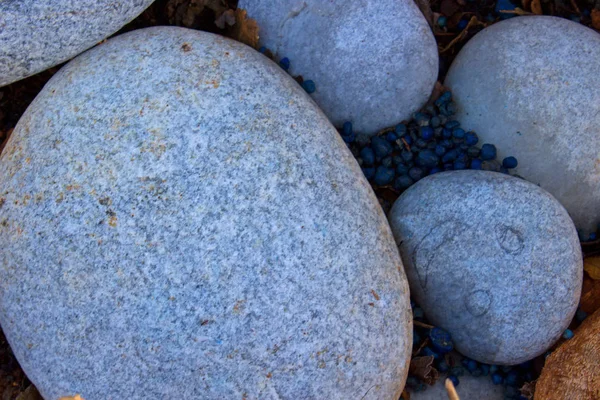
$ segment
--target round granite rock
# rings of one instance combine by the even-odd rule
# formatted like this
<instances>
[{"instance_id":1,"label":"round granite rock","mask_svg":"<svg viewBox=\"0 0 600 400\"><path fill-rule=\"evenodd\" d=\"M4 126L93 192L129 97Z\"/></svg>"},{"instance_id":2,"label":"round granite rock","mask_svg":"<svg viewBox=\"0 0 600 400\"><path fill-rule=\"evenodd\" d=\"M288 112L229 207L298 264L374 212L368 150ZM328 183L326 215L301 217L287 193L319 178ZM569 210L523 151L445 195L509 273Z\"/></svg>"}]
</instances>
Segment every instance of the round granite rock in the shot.
<instances>
[{"instance_id":1,"label":"round granite rock","mask_svg":"<svg viewBox=\"0 0 600 400\"><path fill-rule=\"evenodd\" d=\"M245 45L211 34L181 28L163 27L137 31L116 37L71 61L52 78L22 117L1 157L0 264L0 321L19 362L46 399L79 393L86 399L226 399L335 398L398 399L406 376L413 336L408 286L389 225L361 170L332 125L296 82L277 65Z\"/></svg>"},{"instance_id":2,"label":"round granite rock","mask_svg":"<svg viewBox=\"0 0 600 400\"><path fill-rule=\"evenodd\" d=\"M580 298L583 270L581 250L574 225L565 209L549 194L539 187L521 179L490 171L454 171L435 174L420 181L406 191L395 203L390 214L390 221L407 273L412 295L432 323L449 331L457 349L466 356L485 363L510 365L520 363L541 354L555 342L571 322Z\"/></svg>"},{"instance_id":3,"label":"round granite rock","mask_svg":"<svg viewBox=\"0 0 600 400\"><path fill-rule=\"evenodd\" d=\"M428 100L438 75L438 54L436 42L428 24L413 0L359 0L350 2L343 0L308 0L300 1L240 0L239 7L247 9L249 17L256 19L260 28L260 44L269 48L278 58L287 57L291 60L290 73L316 81L316 90L311 96L335 125L340 126L346 121L353 121L354 129L360 133L374 134L378 131L406 119Z\"/></svg>"},{"instance_id":4,"label":"round granite rock","mask_svg":"<svg viewBox=\"0 0 600 400\"><path fill-rule=\"evenodd\" d=\"M481 141L497 145L499 159L508 156L515 156L519 162L515 173L547 190L565 206L578 228L586 234L596 231L600 215L600 89L600 35L587 27L565 19L545 16L527 16L503 21L486 28L467 43L456 58L444 83L452 89L458 108L457 118L465 128L476 131Z\"/></svg>"},{"instance_id":5,"label":"round granite rock","mask_svg":"<svg viewBox=\"0 0 600 400\"><path fill-rule=\"evenodd\" d=\"M114 33L137 16L154 1L151 0L9 0L0 2L0 86L6 85L39 72L66 61L96 44L100 41Z\"/></svg>"}]
</instances>

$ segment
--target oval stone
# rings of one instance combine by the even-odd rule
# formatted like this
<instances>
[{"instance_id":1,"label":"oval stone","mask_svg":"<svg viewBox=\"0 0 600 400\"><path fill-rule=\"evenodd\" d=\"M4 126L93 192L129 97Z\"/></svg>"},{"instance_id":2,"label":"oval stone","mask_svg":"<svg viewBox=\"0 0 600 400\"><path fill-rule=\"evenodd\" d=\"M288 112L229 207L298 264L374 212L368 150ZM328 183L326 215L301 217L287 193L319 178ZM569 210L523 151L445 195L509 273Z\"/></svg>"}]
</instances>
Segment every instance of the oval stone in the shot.
<instances>
[{"instance_id":1,"label":"oval stone","mask_svg":"<svg viewBox=\"0 0 600 400\"><path fill-rule=\"evenodd\" d=\"M571 322L580 298L583 270L581 250L575 228L565 209L549 194L537 186L521 179L490 171L452 171L429 176L408 189L395 203L390 214L390 222L404 262L413 298L421 306L432 323L449 331L457 348L462 354L484 363L509 365L521 363L542 353L556 341Z\"/></svg>"},{"instance_id":2,"label":"oval stone","mask_svg":"<svg viewBox=\"0 0 600 400\"><path fill-rule=\"evenodd\" d=\"M457 118L465 128L476 131L482 143L493 143L497 145L499 159L513 155L520 161L515 173L547 190L565 206L578 228L586 235L596 231L600 218L600 90L600 34L582 25L562 18L543 16L529 16L515 18L497 23L483 30L467 43L455 59L444 83L451 88L458 108Z\"/></svg>"},{"instance_id":3,"label":"oval stone","mask_svg":"<svg viewBox=\"0 0 600 400\"><path fill-rule=\"evenodd\" d=\"M428 100L438 75L438 54L436 42L430 28L421 12L412 0L347 1L343 0L312 0L296 1L240 0L239 7L246 9L249 17L256 19L260 28L260 44L266 46L279 58L287 57L291 60L290 72L316 82L316 90L311 96L335 125L340 127L346 121L353 121L354 129L361 133L374 134L379 130L390 126L408 118Z\"/></svg>"},{"instance_id":4,"label":"oval stone","mask_svg":"<svg viewBox=\"0 0 600 400\"><path fill-rule=\"evenodd\" d=\"M20 364L47 400L78 393L87 400L191 398L219 399L338 398L397 399L406 377L413 336L408 286L389 225L356 161L328 120L293 79L270 60L243 44L213 34L173 27L158 27L120 35L74 59L52 78L22 117L1 157L0 264L0 322Z\"/></svg>"},{"instance_id":5,"label":"oval stone","mask_svg":"<svg viewBox=\"0 0 600 400\"><path fill-rule=\"evenodd\" d=\"M153 0L10 0L0 2L0 87L37 73L68 60L96 44L117 31L124 25L132 20L151 4Z\"/></svg>"}]
</instances>

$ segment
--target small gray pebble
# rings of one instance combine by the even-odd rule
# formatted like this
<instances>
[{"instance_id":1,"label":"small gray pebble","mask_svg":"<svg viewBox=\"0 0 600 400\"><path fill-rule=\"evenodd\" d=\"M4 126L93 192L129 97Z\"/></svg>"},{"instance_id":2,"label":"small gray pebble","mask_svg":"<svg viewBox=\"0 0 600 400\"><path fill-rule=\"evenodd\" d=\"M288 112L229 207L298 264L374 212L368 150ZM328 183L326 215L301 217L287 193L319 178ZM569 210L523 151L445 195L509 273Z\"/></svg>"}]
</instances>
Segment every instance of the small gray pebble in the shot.
<instances>
[{"instance_id":1,"label":"small gray pebble","mask_svg":"<svg viewBox=\"0 0 600 400\"><path fill-rule=\"evenodd\" d=\"M0 87L42 71L68 60L91 47L117 31L136 17L154 1L152 0L9 0L0 2Z\"/></svg>"},{"instance_id":2,"label":"small gray pebble","mask_svg":"<svg viewBox=\"0 0 600 400\"><path fill-rule=\"evenodd\" d=\"M600 216L600 90L600 34L582 25L562 18L546 16L528 16L514 18L494 24L479 33L465 45L452 64L444 84L451 88L458 107L457 118L465 129L477 131L481 143L494 143L498 150L498 160L515 155L519 163L514 172L548 191L563 204L580 230L586 235L596 231Z\"/></svg>"},{"instance_id":3,"label":"small gray pebble","mask_svg":"<svg viewBox=\"0 0 600 400\"><path fill-rule=\"evenodd\" d=\"M120 35L72 60L49 81L19 122L0 159L0 248L0 322L20 364L47 400L78 393L87 400L124 399L397 399L406 378L412 343L412 323L407 280L387 220L361 170L334 127L297 83L274 63L243 44L216 35L176 27L156 27Z\"/></svg>"},{"instance_id":4,"label":"small gray pebble","mask_svg":"<svg viewBox=\"0 0 600 400\"><path fill-rule=\"evenodd\" d=\"M412 295L432 323L449 331L457 348L462 354L484 363L513 365L531 359L547 350L561 335L571 322L580 298L583 271L581 250L576 230L566 210L548 193L532 183L500 173L484 171L453 171L435 174L420 181L407 190L395 203L390 214L390 221L407 273Z\"/></svg>"},{"instance_id":5,"label":"small gray pebble","mask_svg":"<svg viewBox=\"0 0 600 400\"><path fill-rule=\"evenodd\" d=\"M288 57L291 62L290 72L316 82L316 91L311 96L335 125L340 127L346 121L352 121L357 132L373 135L380 130L408 118L428 100L438 75L438 53L435 39L422 13L412 0L327 0L280 1L264 0L240 0L239 7L246 9L249 17L256 19L260 28L260 44L266 46L279 58Z\"/></svg>"}]
</instances>

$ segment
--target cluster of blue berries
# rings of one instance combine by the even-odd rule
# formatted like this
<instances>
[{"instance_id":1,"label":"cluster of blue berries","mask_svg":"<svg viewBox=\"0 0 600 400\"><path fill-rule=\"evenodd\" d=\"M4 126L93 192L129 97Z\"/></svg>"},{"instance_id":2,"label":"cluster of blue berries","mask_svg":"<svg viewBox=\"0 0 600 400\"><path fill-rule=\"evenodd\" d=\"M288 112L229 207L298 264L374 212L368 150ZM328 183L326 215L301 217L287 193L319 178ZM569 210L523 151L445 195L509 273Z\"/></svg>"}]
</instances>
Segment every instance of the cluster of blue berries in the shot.
<instances>
[{"instance_id":1,"label":"cluster of blue berries","mask_svg":"<svg viewBox=\"0 0 600 400\"><path fill-rule=\"evenodd\" d=\"M389 187L398 192L402 192L416 182L428 175L450 170L482 169L508 173L508 170L516 167L518 163L515 157L507 157L501 163L496 160L497 152L494 144L484 144L480 147L477 146L479 139L476 133L462 129L459 122L453 119L456 109L451 92L446 91L433 103L413 115L413 119L384 130L372 138L358 138L353 131L351 122L345 122L339 133L353 152L362 168L364 174L374 187Z\"/></svg>"},{"instance_id":2,"label":"cluster of blue berries","mask_svg":"<svg viewBox=\"0 0 600 400\"><path fill-rule=\"evenodd\" d=\"M311 94L316 91L316 83L312 80L304 80L302 76L297 76L293 78L303 87L303 88L307 93ZM288 57L285 57L279 60L279 66L287 72L289 73L289 69L291 64ZM274 56L271 51L263 46L259 48L259 52L263 54L272 59L274 59Z\"/></svg>"}]
</instances>

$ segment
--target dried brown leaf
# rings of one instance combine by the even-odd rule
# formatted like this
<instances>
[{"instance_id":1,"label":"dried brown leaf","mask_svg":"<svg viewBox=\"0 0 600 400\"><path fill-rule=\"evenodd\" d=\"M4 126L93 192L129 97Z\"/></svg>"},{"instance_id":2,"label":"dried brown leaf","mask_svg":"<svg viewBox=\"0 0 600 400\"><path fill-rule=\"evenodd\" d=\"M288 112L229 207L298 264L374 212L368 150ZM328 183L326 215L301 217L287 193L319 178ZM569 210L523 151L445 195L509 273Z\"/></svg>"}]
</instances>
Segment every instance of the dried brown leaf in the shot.
<instances>
[{"instance_id":1,"label":"dried brown leaf","mask_svg":"<svg viewBox=\"0 0 600 400\"><path fill-rule=\"evenodd\" d=\"M532 0L522 0L523 9L526 10L530 11L531 9L531 4Z\"/></svg>"},{"instance_id":2,"label":"dried brown leaf","mask_svg":"<svg viewBox=\"0 0 600 400\"><path fill-rule=\"evenodd\" d=\"M433 366L434 356L425 356L423 357L416 357L412 359L410 365L409 369L409 373L415 376L430 385L435 384L439 377L439 373Z\"/></svg>"},{"instance_id":3,"label":"dried brown leaf","mask_svg":"<svg viewBox=\"0 0 600 400\"><path fill-rule=\"evenodd\" d=\"M538 15L542 15L543 13L542 7L541 4L541 0L532 0L531 3L531 10L534 14Z\"/></svg>"},{"instance_id":4,"label":"dried brown leaf","mask_svg":"<svg viewBox=\"0 0 600 400\"><path fill-rule=\"evenodd\" d=\"M592 27L595 29L600 30L600 10L596 9L593 9L591 12Z\"/></svg>"},{"instance_id":5,"label":"dried brown leaf","mask_svg":"<svg viewBox=\"0 0 600 400\"><path fill-rule=\"evenodd\" d=\"M591 314L600 309L600 280L594 280L590 278L586 275L584 277L583 284L582 293L580 301L580 307L585 313Z\"/></svg>"},{"instance_id":6,"label":"dried brown leaf","mask_svg":"<svg viewBox=\"0 0 600 400\"><path fill-rule=\"evenodd\" d=\"M235 15L235 11L231 9L229 9L224 12L215 20L215 25L219 28L224 30L226 26L232 26L235 24L236 20Z\"/></svg>"},{"instance_id":7,"label":"dried brown leaf","mask_svg":"<svg viewBox=\"0 0 600 400\"><path fill-rule=\"evenodd\" d=\"M532 400L534 396L536 381L531 381L533 382L526 382L520 390L522 396L527 398L528 400Z\"/></svg>"},{"instance_id":8,"label":"dried brown leaf","mask_svg":"<svg viewBox=\"0 0 600 400\"><path fill-rule=\"evenodd\" d=\"M600 280L600 255L593 256L584 258L584 269L592 279L596 280Z\"/></svg>"},{"instance_id":9,"label":"dried brown leaf","mask_svg":"<svg viewBox=\"0 0 600 400\"><path fill-rule=\"evenodd\" d=\"M232 28L231 37L245 44L255 48L258 46L259 32L259 28L257 23L255 20L248 17L246 10L238 8L235 12L235 24Z\"/></svg>"},{"instance_id":10,"label":"dried brown leaf","mask_svg":"<svg viewBox=\"0 0 600 400\"><path fill-rule=\"evenodd\" d=\"M470 28L476 25L480 25L485 26L485 24L481 23L474 15L469 21L466 27L461 31L459 35L452 40L447 46L440 50L440 53L444 53L450 49L456 44L461 41L467 36L469 28Z\"/></svg>"},{"instance_id":11,"label":"dried brown leaf","mask_svg":"<svg viewBox=\"0 0 600 400\"><path fill-rule=\"evenodd\" d=\"M35 386L31 385L29 387L19 394L15 400L43 400L42 396L39 393Z\"/></svg>"}]
</instances>

